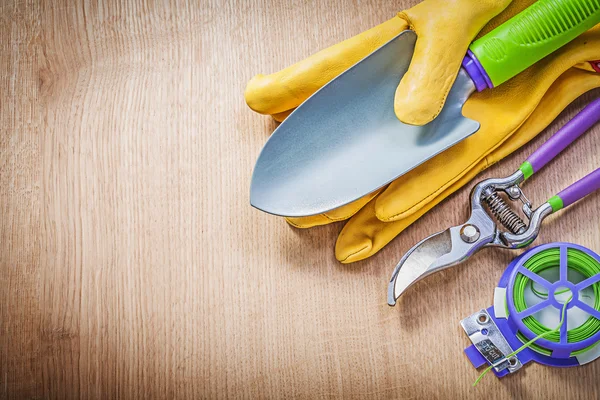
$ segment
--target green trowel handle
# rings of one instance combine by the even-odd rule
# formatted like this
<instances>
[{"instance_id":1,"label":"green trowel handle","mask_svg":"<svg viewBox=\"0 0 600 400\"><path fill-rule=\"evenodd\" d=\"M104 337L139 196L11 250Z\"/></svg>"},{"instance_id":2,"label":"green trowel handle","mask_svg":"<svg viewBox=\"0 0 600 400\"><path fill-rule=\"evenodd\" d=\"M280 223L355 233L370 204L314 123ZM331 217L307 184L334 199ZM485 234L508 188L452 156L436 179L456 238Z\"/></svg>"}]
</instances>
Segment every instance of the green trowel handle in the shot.
<instances>
[{"instance_id":1,"label":"green trowel handle","mask_svg":"<svg viewBox=\"0 0 600 400\"><path fill-rule=\"evenodd\" d=\"M522 12L481 38L471 44L470 51L474 54L489 77L493 86L498 86L577 37L600 22L600 0L539 0Z\"/></svg>"}]
</instances>

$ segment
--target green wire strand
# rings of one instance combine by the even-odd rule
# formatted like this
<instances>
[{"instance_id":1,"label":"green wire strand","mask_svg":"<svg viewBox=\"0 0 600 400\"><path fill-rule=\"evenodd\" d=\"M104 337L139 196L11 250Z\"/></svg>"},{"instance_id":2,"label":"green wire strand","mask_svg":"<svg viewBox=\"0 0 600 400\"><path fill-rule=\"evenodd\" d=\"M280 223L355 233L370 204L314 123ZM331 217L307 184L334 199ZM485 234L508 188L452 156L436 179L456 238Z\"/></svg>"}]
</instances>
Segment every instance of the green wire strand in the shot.
<instances>
[{"instance_id":1,"label":"green wire strand","mask_svg":"<svg viewBox=\"0 0 600 400\"><path fill-rule=\"evenodd\" d=\"M506 356L505 358L509 359L517 354L533 345L536 341L547 336L552 333L559 332L561 327L565 321L565 314L568 303L572 300L572 295L564 304L562 309L561 318L559 325L554 329L541 334L524 344L516 350ZM473 384L475 387L482 379L493 367L493 365L490 365L482 372Z\"/></svg>"},{"instance_id":2,"label":"green wire strand","mask_svg":"<svg viewBox=\"0 0 600 400\"><path fill-rule=\"evenodd\" d=\"M550 293L537 290L534 286L534 282L531 282L531 289L534 294L540 298L547 299L549 295L549 294ZM564 289L566 290L563 290L555 292L555 295L558 295L566 293L570 290L568 289Z\"/></svg>"},{"instance_id":3,"label":"green wire strand","mask_svg":"<svg viewBox=\"0 0 600 400\"><path fill-rule=\"evenodd\" d=\"M542 291L536 289L533 281L530 286L533 293L540 298L547 299L549 295L548 292ZM530 348L539 353L549 356L551 356L552 352L544 348L534 344ZM524 343L528 341L526 337L519 332L517 332L517 337ZM564 290L554 292L556 296L562 294L569 292L569 288ZM586 294L580 293L580 296L583 298L591 299L592 297ZM580 351L581 353L587 349L584 349ZM573 352L577 354L574 355L579 354L579 352ZM508 315L508 309L507 312Z\"/></svg>"},{"instance_id":4,"label":"green wire strand","mask_svg":"<svg viewBox=\"0 0 600 400\"><path fill-rule=\"evenodd\" d=\"M525 343L516 350L506 356L506 360L515 355L528 348L546 355L551 355L550 351L534 343L538 340L544 338L550 341L560 342L560 329L565 322L565 315L568 303L573 299L572 294L563 305L559 324L556 328L551 329L542 324L532 316L524 318L523 323L537 336L528 341L519 331L516 336ZM591 256L577 249L567 249L568 267L579 272L587 279L600 273L600 264ZM550 268L557 268L560 264L560 249L549 249L534 255L523 266L536 274ZM525 292L528 283L533 293L540 297L547 298L549 294L534 289L533 281L522 274L518 274L515 280L513 295L513 300L518 313L528 308L525 299ZM582 325L567 332L567 341L572 344L588 339L600 331L600 321L591 315ZM592 286L595 295L594 308L600 311L600 281ZM494 366L490 365L482 372L473 384L475 387ZM597 344L572 353L572 356L585 352ZM555 294L561 294L570 291L567 289L556 292Z\"/></svg>"}]
</instances>

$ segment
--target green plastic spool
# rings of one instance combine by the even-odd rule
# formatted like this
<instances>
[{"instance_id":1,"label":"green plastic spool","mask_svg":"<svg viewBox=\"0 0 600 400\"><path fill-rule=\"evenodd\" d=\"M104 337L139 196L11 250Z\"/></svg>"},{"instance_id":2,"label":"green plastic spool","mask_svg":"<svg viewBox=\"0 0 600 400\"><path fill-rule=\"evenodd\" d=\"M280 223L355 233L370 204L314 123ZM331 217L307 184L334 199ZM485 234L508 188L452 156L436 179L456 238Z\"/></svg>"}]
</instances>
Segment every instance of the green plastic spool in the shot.
<instances>
[{"instance_id":1,"label":"green plastic spool","mask_svg":"<svg viewBox=\"0 0 600 400\"><path fill-rule=\"evenodd\" d=\"M568 269L576 271L587 279L600 273L600 263L588 254L576 249L568 249L567 254ZM544 271L560 267L560 249L552 248L537 253L524 263L524 267L538 275ZM536 289L532 280L521 273L515 277L513 299L516 310L521 312L528 308L525 294L528 289L540 296L549 295ZM572 343L577 343L590 338L600 331L600 320L590 316L584 323L577 327L567 331L567 342ZM541 335L553 330L540 322L533 315L523 319L523 323L536 335ZM600 282L591 285L594 295L594 309L600 310ZM551 355L551 351L537 344L532 344L530 349L545 355ZM547 341L559 342L560 337L558 332L553 332L544 337ZM575 351L570 355L574 356L584 353L596 345L592 345L579 351ZM520 332L517 337L524 343L528 341Z\"/></svg>"}]
</instances>

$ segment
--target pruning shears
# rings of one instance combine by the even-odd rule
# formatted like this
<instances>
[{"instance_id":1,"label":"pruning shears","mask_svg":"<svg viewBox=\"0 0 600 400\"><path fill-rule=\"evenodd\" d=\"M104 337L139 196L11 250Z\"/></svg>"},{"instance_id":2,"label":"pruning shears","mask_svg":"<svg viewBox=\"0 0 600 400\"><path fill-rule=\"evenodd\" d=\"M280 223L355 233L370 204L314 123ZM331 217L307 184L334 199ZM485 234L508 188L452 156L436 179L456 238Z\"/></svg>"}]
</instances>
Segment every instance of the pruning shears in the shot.
<instances>
[{"instance_id":1,"label":"pruning shears","mask_svg":"<svg viewBox=\"0 0 600 400\"><path fill-rule=\"evenodd\" d=\"M539 233L542 221L548 216L572 204L600 188L600 168L574 183L534 210L519 185L541 169L600 120L600 98L595 100L586 107L574 118L565 125L528 158L514 174L504 178L491 178L478 183L472 191L470 197L471 215L467 222L434 234L419 242L404 255L393 272L388 289L388 304L393 306L398 298L413 284L429 275L462 262L484 247L500 247L510 249L519 249L527 246L535 240ZM514 210L504 197L513 202L522 202L522 208L525 220Z\"/></svg>"}]
</instances>

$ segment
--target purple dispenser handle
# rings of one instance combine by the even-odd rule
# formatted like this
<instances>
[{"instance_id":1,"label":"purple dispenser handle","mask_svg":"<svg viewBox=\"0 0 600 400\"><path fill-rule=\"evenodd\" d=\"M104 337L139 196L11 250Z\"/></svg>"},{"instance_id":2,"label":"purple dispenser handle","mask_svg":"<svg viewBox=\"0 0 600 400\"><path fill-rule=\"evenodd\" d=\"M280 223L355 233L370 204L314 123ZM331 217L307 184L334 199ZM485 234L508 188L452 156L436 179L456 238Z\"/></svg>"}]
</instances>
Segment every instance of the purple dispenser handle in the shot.
<instances>
[{"instance_id":1,"label":"purple dispenser handle","mask_svg":"<svg viewBox=\"0 0 600 400\"><path fill-rule=\"evenodd\" d=\"M600 98L593 101L578 114L531 155L520 168L524 174L526 179L541 169L567 147L600 120Z\"/></svg>"}]
</instances>

